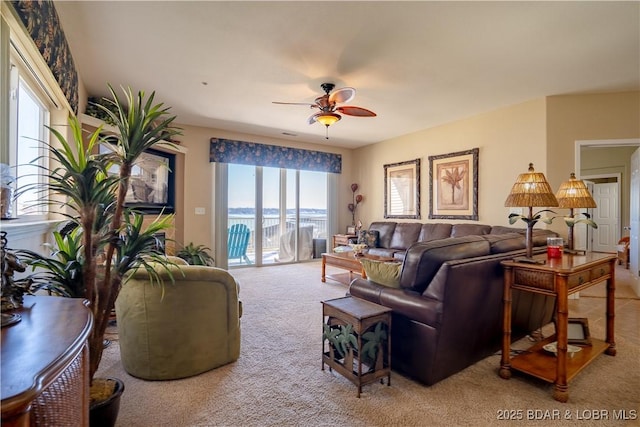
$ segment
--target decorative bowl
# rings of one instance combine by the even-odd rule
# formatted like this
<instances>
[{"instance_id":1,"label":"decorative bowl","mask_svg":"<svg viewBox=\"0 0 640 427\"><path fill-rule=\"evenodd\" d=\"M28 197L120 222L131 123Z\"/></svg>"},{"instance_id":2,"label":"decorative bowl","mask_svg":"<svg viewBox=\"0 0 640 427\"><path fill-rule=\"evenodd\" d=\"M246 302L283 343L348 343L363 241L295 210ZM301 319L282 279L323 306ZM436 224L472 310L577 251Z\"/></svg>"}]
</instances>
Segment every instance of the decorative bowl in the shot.
<instances>
[{"instance_id":1,"label":"decorative bowl","mask_svg":"<svg viewBox=\"0 0 640 427\"><path fill-rule=\"evenodd\" d=\"M544 344L543 349L555 355L557 355L557 341L545 345ZM574 353L581 351L581 347L571 345L567 345L567 354L571 357L573 357Z\"/></svg>"}]
</instances>

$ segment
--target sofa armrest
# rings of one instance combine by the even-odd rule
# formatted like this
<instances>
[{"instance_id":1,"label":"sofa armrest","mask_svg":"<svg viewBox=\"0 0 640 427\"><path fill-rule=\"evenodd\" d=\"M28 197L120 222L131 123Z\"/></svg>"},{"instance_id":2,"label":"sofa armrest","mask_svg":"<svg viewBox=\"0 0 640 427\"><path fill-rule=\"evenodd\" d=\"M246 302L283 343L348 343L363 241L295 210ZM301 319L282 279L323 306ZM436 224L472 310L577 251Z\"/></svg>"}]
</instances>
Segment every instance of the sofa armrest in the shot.
<instances>
[{"instance_id":1,"label":"sofa armrest","mask_svg":"<svg viewBox=\"0 0 640 427\"><path fill-rule=\"evenodd\" d=\"M406 289L393 288L382 285L367 279L358 278L352 281L349 290L351 296L367 300L393 309L394 313L403 315L408 318L428 325L434 327L440 320L442 310L442 306L441 302L435 299L423 296L413 291Z\"/></svg>"},{"instance_id":2,"label":"sofa armrest","mask_svg":"<svg viewBox=\"0 0 640 427\"><path fill-rule=\"evenodd\" d=\"M443 303L439 300L427 297L410 290L400 289L388 288L382 291L380 298L381 304L392 309L395 314L400 314L408 318L435 328L441 323L442 319Z\"/></svg>"}]
</instances>

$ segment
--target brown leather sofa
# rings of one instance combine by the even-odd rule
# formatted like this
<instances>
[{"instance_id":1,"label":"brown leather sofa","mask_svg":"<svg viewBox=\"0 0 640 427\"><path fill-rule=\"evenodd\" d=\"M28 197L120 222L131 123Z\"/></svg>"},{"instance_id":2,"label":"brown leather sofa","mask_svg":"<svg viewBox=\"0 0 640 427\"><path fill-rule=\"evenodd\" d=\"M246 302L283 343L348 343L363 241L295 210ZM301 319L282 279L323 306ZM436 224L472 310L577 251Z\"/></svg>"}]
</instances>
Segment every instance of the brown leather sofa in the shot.
<instances>
[{"instance_id":1,"label":"brown leather sofa","mask_svg":"<svg viewBox=\"0 0 640 427\"><path fill-rule=\"evenodd\" d=\"M355 279L348 290L351 295L392 308L392 368L427 384L431 385L454 374L499 350L501 346L502 329L503 269L500 262L525 253L524 235L518 232L505 233L507 227L478 226L482 230L492 230L501 232L447 238L414 243L404 252L399 288L387 287L366 279ZM552 321L555 298L536 294L513 291L512 336L514 340ZM398 249L399 236L419 236L423 229L416 233L416 228L402 225L399 235L394 230L393 237L381 239L381 246L386 245L388 249ZM546 236L556 234L545 230L537 230L534 240L534 253L544 252L546 244ZM452 225L451 234L464 232L456 225ZM429 229L446 230L438 224ZM463 227L467 232L471 227Z\"/></svg>"},{"instance_id":2,"label":"brown leather sofa","mask_svg":"<svg viewBox=\"0 0 640 427\"><path fill-rule=\"evenodd\" d=\"M472 223L451 224L447 223L430 223L408 222L398 223L391 221L372 222L367 231L377 234L377 244L373 247L368 248L367 252L373 255L392 257L403 259L406 251L413 243L445 239L446 238L479 235L515 233L525 234L525 229ZM558 234L542 229L534 229L534 245L546 245L546 238Z\"/></svg>"}]
</instances>

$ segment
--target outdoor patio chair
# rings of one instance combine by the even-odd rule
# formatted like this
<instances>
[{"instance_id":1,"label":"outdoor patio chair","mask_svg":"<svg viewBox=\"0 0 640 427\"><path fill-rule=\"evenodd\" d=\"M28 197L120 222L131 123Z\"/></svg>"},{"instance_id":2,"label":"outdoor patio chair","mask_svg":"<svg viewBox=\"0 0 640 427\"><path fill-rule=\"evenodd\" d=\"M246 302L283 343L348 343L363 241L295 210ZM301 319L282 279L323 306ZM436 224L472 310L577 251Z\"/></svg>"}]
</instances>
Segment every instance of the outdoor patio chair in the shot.
<instances>
[{"instance_id":1,"label":"outdoor patio chair","mask_svg":"<svg viewBox=\"0 0 640 427\"><path fill-rule=\"evenodd\" d=\"M252 264L246 253L250 238L250 229L244 224L234 224L229 228L227 245L228 251L228 260L239 258L241 263L243 259L248 264Z\"/></svg>"}]
</instances>

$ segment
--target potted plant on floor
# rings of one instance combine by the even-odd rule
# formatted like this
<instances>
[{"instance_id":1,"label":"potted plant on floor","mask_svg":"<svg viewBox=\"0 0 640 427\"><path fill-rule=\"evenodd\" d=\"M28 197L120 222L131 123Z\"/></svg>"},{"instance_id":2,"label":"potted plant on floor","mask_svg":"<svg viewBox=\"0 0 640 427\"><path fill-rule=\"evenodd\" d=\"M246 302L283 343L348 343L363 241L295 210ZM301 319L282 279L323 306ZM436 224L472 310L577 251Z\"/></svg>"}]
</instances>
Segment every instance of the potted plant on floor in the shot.
<instances>
[{"instance_id":1,"label":"potted plant on floor","mask_svg":"<svg viewBox=\"0 0 640 427\"><path fill-rule=\"evenodd\" d=\"M109 143L115 142L115 150L99 154L98 145L107 142L100 127L84 141L81 126L77 118L73 117L69 120L72 138L68 140L58 131L50 129L58 143L47 146L54 165L47 172L47 181L38 190L47 195L43 202L55 207L67 217L74 231L64 236L55 236L60 247L77 251L72 255L68 252L60 259L54 250L54 255L60 263L66 263L76 269L73 278L77 286L76 292L89 301L89 307L93 314L94 324L89 337L89 368L92 389L97 390L99 381L94 377L102 357L104 336L117 297L128 272L137 268L145 268L152 278L159 279L157 271L158 264L166 268L170 263L158 250L157 233L168 228L173 220L171 216L159 216L147 226L143 226L143 215L124 207L132 167L140 155L155 144L180 133L172 124L175 118L161 104L153 104L154 92L147 98L143 92L133 93L131 89L123 89L124 98L120 98L110 85L111 100L106 100L113 108L101 107L110 117L118 131L118 135L109 135ZM46 257L31 257L33 262L54 278L57 264ZM119 170L117 174L108 173L115 167ZM100 408L100 404L93 404L91 408Z\"/></svg>"},{"instance_id":2,"label":"potted plant on floor","mask_svg":"<svg viewBox=\"0 0 640 427\"><path fill-rule=\"evenodd\" d=\"M176 256L185 260L188 264L192 265L213 266L214 264L214 258L209 254L210 248L203 245L196 245L192 242L182 248L176 252Z\"/></svg>"}]
</instances>

